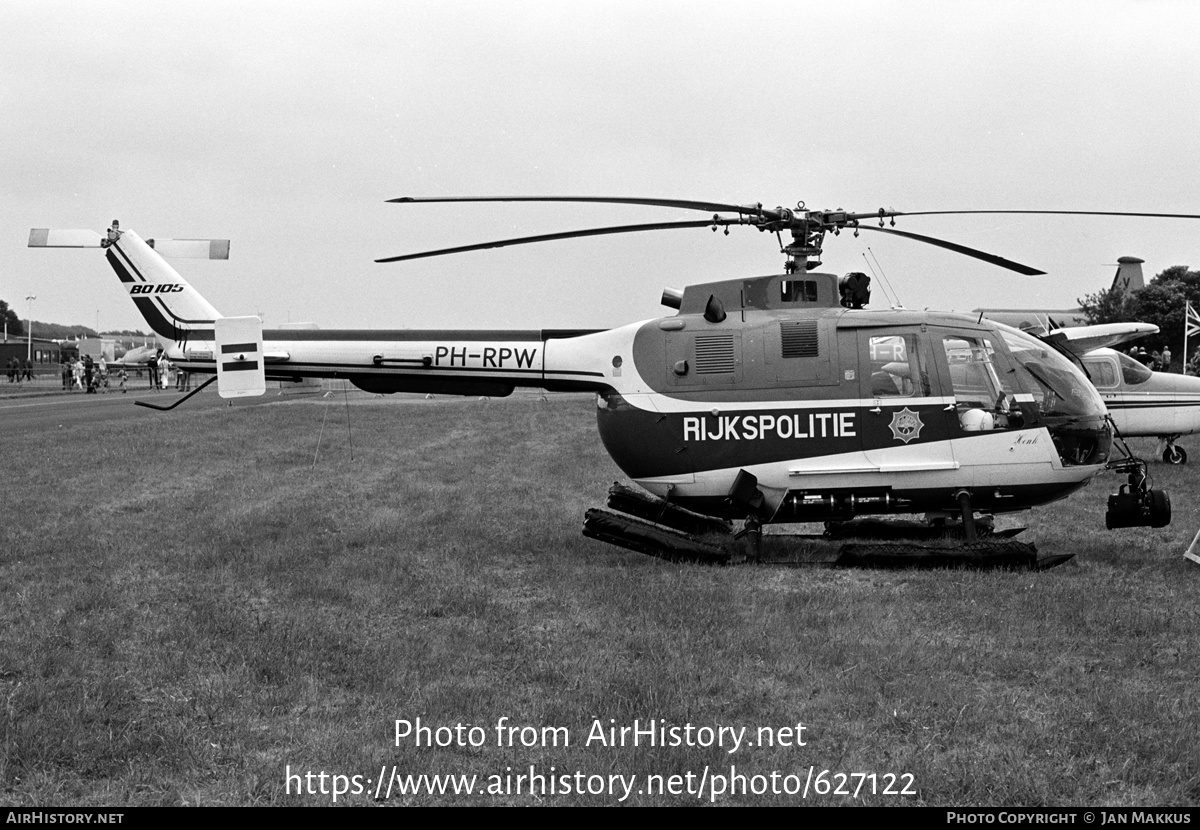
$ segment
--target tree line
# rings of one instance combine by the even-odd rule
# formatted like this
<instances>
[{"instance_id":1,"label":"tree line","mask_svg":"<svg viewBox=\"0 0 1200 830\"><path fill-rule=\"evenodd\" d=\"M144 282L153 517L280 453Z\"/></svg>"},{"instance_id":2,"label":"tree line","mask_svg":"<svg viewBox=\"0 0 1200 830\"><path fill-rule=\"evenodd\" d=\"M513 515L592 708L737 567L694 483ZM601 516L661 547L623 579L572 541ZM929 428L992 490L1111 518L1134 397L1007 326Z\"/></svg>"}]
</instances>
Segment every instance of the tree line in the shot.
<instances>
[{"instance_id":1,"label":"tree line","mask_svg":"<svg viewBox=\"0 0 1200 830\"><path fill-rule=\"evenodd\" d=\"M1088 323L1143 322L1157 325L1160 330L1159 334L1141 339L1137 344L1151 350L1161 350L1165 345L1177 354L1183 343L1185 320L1185 303L1190 300L1194 309L1200 310L1200 271L1190 271L1186 265L1168 267L1155 277L1143 288L1127 294L1115 287L1088 295L1078 301ZM1194 352L1193 341L1200 347L1200 338L1194 337L1189 340L1189 350ZM1183 362L1187 362L1188 355L1178 355Z\"/></svg>"},{"instance_id":2,"label":"tree line","mask_svg":"<svg viewBox=\"0 0 1200 830\"><path fill-rule=\"evenodd\" d=\"M16 335L24 336L25 332L24 327L18 315L11 309L6 301L0 300L0 327L5 327L10 338Z\"/></svg>"},{"instance_id":3,"label":"tree line","mask_svg":"<svg viewBox=\"0 0 1200 830\"><path fill-rule=\"evenodd\" d=\"M51 340L66 340L81 337L98 337L102 334L86 326L76 326L30 321L31 336ZM0 299L0 327L7 326L7 333L10 339L26 336L25 323L6 301ZM101 333L106 336L133 338L148 338L152 336L139 330L121 330Z\"/></svg>"}]
</instances>

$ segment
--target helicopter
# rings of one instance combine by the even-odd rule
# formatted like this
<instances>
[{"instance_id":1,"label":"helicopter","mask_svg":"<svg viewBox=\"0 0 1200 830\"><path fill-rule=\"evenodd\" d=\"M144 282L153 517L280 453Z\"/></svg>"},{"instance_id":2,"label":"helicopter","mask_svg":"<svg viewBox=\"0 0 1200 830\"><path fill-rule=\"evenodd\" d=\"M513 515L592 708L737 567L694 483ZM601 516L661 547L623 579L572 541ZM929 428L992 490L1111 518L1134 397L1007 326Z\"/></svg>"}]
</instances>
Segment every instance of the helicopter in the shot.
<instances>
[{"instance_id":1,"label":"helicopter","mask_svg":"<svg viewBox=\"0 0 1200 830\"><path fill-rule=\"evenodd\" d=\"M1113 431L1103 401L1069 354L1028 333L982 318L928 311L867 309L870 278L864 274L837 275L816 271L826 235L871 230L931 244L1027 275L1044 272L983 251L894 228L896 216L1010 211L847 212L675 200L604 197L404 197L391 202L584 202L662 206L711 213L707 218L567 231L383 258L387 262L577 237L672 229L747 226L775 234L785 257L784 273L727 279L665 290L661 302L676 313L608 330L264 330L258 317L223 317L160 255L172 246L145 240L115 223L104 233L33 229L31 247L99 247L173 362L185 371L215 376L221 396L262 395L266 381L339 376L366 392L505 396L518 387L595 394L599 437L617 465L641 490L610 493L609 503L624 515L599 512L585 534L643 552L728 561L728 551L698 538L711 532L728 533L734 520L757 551L763 524L833 522L879 514L923 514L935 524L956 518L968 543L978 539L976 516L1021 511L1069 496L1107 468L1129 474L1129 482L1109 498L1108 527L1165 526L1170 520L1169 496L1148 486L1144 462L1130 455L1113 461ZM227 241L179 240L186 255L228 257ZM1069 211L1027 211L1097 215L1148 215Z\"/></svg>"}]
</instances>

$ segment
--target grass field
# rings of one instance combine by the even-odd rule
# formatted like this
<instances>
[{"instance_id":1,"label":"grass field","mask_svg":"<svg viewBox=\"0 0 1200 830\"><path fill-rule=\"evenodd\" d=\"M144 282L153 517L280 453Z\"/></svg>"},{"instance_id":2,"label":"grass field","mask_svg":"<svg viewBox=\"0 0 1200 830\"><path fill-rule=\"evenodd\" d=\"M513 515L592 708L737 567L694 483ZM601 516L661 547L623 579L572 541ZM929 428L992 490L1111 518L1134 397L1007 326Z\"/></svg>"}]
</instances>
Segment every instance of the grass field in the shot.
<instances>
[{"instance_id":1,"label":"grass field","mask_svg":"<svg viewBox=\"0 0 1200 830\"><path fill-rule=\"evenodd\" d=\"M1042 553L1076 553L1074 561L1045 573L931 571L898 572L671 565L581 537L582 516L621 475L599 445L589 396L504 400L323 400L165 415L136 427L120 421L7 442L0 559L0 803L7 805L333 804L374 804L378 782L393 775L474 775L481 794L401 794L394 779L389 804L616 804L625 804L1190 805L1200 802L1200 567L1181 558L1200 524L1196 468L1151 464L1157 485L1171 491L1175 520L1168 529L1103 530L1106 497L1119 481L1108 474L1071 499L1015 518ZM680 728L746 727L742 746L693 746L601 745L592 729L651 721ZM514 792L532 765L553 793ZM450 746L418 746L409 728L419 716L422 726L453 728L421 736Z\"/></svg>"}]
</instances>

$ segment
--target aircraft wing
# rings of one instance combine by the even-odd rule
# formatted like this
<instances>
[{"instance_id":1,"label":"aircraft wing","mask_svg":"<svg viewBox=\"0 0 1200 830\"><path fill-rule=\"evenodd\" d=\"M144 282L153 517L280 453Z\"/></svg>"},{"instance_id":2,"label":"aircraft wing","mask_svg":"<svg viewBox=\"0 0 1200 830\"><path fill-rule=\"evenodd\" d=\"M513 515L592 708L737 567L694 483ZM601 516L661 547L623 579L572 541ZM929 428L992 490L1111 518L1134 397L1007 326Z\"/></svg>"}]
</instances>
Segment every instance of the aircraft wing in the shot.
<instances>
[{"instance_id":1,"label":"aircraft wing","mask_svg":"<svg viewBox=\"0 0 1200 830\"><path fill-rule=\"evenodd\" d=\"M971 314L981 314L988 319L1023 330L1040 337L1046 333L1062 327L1069 327L1084 323L1085 319L1080 309L1020 309L978 308L973 310Z\"/></svg>"},{"instance_id":2,"label":"aircraft wing","mask_svg":"<svg viewBox=\"0 0 1200 830\"><path fill-rule=\"evenodd\" d=\"M1068 327L1055 329L1041 338L1060 346L1079 356L1094 349L1108 347L1159 332L1159 327L1149 323L1132 322L1128 323L1115 323L1076 327Z\"/></svg>"},{"instance_id":3,"label":"aircraft wing","mask_svg":"<svg viewBox=\"0 0 1200 830\"><path fill-rule=\"evenodd\" d=\"M157 348L145 347L136 347L126 351L122 357L116 360L108 361L108 366L124 366L128 368L143 368L151 362L157 360L158 354Z\"/></svg>"}]
</instances>

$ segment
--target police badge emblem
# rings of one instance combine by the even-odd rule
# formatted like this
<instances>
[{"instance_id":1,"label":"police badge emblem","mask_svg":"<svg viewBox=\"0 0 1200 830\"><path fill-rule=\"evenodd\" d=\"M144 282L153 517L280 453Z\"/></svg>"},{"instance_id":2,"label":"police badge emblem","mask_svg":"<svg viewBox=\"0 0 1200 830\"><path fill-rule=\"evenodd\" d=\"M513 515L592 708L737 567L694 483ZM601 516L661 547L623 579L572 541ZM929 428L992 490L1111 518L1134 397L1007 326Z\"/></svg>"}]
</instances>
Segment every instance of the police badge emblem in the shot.
<instances>
[{"instance_id":1,"label":"police badge emblem","mask_svg":"<svg viewBox=\"0 0 1200 830\"><path fill-rule=\"evenodd\" d=\"M921 430L924 425L920 418L919 414L906 407L895 413L889 426L895 439L902 441L906 444L912 440L918 438Z\"/></svg>"}]
</instances>

